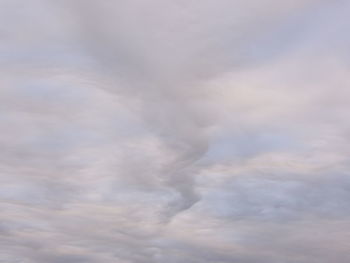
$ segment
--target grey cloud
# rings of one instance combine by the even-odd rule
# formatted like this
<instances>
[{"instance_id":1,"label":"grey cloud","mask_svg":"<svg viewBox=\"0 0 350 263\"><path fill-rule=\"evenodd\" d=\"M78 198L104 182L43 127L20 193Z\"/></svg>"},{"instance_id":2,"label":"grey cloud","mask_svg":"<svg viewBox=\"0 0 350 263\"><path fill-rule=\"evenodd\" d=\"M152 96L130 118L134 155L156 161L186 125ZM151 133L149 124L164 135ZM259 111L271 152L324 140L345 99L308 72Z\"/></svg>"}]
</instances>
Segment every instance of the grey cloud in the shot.
<instances>
[{"instance_id":1,"label":"grey cloud","mask_svg":"<svg viewBox=\"0 0 350 263\"><path fill-rule=\"evenodd\" d=\"M220 2L206 1L200 4L190 3L155 1L144 3L140 1L116 2L103 3L74 1L66 4L73 10L78 25L83 33L82 38L87 42L87 47L106 71L122 80L122 85L111 85L109 90L131 97L138 96L142 114L156 131L161 134L165 144L174 149L175 160L171 162L161 171L171 178L166 180L181 193L185 203L179 206L188 207L198 199L191 185L193 180L183 170L182 163L201 158L207 149L208 141L205 133L213 119L202 117L208 113L205 109L192 107L197 100L207 100L206 96L197 93L192 87L198 85L198 76L210 76L244 64L250 60L254 61L254 56L248 57L246 48L252 45L259 47L259 40L254 40L256 29L251 26L259 23L258 35L270 26L285 21L283 14L287 11L291 17L299 9L307 8L318 1L299 1L290 9L277 4L275 0L268 3L277 5L276 10L262 6L254 7L258 2L245 4L241 2ZM219 20L215 18L218 13L222 14Z\"/></svg>"},{"instance_id":2,"label":"grey cloud","mask_svg":"<svg viewBox=\"0 0 350 263\"><path fill-rule=\"evenodd\" d=\"M164 262L250 262L288 263L321 262L348 262L349 195L348 164L348 90L347 13L349 6L346 1L299 0L295 1L136 1L84 1L0 0L0 131L0 262L119 262L123 263Z\"/></svg>"}]
</instances>

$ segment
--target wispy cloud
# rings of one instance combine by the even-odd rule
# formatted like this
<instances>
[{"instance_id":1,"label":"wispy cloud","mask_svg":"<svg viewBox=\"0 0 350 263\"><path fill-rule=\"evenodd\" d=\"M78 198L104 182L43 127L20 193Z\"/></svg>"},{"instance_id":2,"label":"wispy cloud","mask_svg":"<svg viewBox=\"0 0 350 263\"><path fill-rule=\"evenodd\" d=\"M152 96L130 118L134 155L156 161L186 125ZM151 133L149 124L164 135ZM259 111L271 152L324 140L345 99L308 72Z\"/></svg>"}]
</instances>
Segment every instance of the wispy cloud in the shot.
<instances>
[{"instance_id":1,"label":"wispy cloud","mask_svg":"<svg viewBox=\"0 0 350 263\"><path fill-rule=\"evenodd\" d=\"M0 0L0 170L0 262L15 263L50 262L191 263L216 262L279 263L348 262L349 196L349 99L349 24L348 19L350 4L346 1L300 0L227 1L123 0L115 1L75 0L71 1L15 0Z\"/></svg>"}]
</instances>

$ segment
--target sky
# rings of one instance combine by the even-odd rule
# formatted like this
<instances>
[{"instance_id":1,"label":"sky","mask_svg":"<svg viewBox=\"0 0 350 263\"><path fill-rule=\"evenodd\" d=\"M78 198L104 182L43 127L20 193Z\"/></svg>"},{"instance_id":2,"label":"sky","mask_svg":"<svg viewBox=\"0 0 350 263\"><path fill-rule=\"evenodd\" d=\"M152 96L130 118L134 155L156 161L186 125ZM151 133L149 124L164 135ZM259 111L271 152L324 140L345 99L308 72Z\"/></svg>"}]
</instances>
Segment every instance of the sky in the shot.
<instances>
[{"instance_id":1,"label":"sky","mask_svg":"<svg viewBox=\"0 0 350 263\"><path fill-rule=\"evenodd\" d=\"M350 1L344 0L93 0L0 0L0 263L320 263L348 263L350 259L350 118L350 35Z\"/></svg>"}]
</instances>

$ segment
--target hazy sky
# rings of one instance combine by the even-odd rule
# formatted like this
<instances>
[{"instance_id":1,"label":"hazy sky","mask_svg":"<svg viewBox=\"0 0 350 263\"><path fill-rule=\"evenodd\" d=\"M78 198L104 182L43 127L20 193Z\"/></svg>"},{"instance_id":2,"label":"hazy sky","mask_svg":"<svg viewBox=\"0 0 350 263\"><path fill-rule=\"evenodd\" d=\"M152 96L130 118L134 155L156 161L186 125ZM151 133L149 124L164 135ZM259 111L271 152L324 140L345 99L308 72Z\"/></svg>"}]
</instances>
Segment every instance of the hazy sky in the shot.
<instances>
[{"instance_id":1,"label":"hazy sky","mask_svg":"<svg viewBox=\"0 0 350 263\"><path fill-rule=\"evenodd\" d=\"M350 263L350 18L350 0L0 0L0 263Z\"/></svg>"}]
</instances>

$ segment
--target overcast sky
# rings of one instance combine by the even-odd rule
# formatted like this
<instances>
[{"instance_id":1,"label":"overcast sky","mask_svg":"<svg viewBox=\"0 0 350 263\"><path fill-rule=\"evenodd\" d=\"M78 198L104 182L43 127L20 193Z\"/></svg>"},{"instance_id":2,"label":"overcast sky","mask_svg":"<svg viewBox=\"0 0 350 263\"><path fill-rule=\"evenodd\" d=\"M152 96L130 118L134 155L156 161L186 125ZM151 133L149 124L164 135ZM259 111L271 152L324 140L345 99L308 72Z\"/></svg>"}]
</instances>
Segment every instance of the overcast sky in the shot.
<instances>
[{"instance_id":1,"label":"overcast sky","mask_svg":"<svg viewBox=\"0 0 350 263\"><path fill-rule=\"evenodd\" d=\"M350 0L0 0L0 263L346 263L350 262L350 25Z\"/></svg>"}]
</instances>

